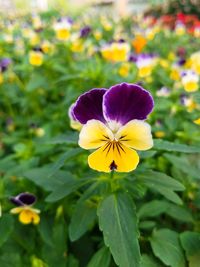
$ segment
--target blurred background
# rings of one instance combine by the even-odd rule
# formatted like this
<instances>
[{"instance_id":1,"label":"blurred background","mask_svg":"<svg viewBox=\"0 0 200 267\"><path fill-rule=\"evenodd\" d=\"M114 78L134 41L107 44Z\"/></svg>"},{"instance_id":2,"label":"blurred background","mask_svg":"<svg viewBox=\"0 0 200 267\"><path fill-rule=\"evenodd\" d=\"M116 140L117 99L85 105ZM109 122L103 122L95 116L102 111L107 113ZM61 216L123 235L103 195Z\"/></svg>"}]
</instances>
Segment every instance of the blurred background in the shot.
<instances>
[{"instance_id":1,"label":"blurred background","mask_svg":"<svg viewBox=\"0 0 200 267\"><path fill-rule=\"evenodd\" d=\"M99 11L108 12L112 11L113 13L117 13L121 15L124 15L136 12L141 12L146 9L157 5L162 5L167 1L161 0L5 0L0 0L0 12L19 12L24 11L22 12L31 11L45 11L51 9L62 10L62 12L77 12L80 10L87 10L88 13L93 9L98 9Z\"/></svg>"}]
</instances>

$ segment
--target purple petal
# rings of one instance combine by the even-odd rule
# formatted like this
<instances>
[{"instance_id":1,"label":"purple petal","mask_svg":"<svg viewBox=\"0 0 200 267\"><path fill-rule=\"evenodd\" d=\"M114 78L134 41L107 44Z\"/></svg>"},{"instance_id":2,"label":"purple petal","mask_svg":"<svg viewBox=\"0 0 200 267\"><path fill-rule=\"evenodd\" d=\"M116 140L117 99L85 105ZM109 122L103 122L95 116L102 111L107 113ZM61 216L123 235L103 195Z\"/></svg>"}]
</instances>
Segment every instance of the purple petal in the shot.
<instances>
[{"instance_id":1,"label":"purple petal","mask_svg":"<svg viewBox=\"0 0 200 267\"><path fill-rule=\"evenodd\" d=\"M73 114L77 121L78 120L81 124L85 124L90 120L95 119L100 121L105 122L105 119L103 115L102 107L103 95L105 94L106 90L107 89L101 88L99 89L93 89L81 95L77 100L72 109L71 114Z\"/></svg>"},{"instance_id":2,"label":"purple petal","mask_svg":"<svg viewBox=\"0 0 200 267\"><path fill-rule=\"evenodd\" d=\"M10 197L10 201L17 206L23 206L24 204L16 197Z\"/></svg>"},{"instance_id":3,"label":"purple petal","mask_svg":"<svg viewBox=\"0 0 200 267\"><path fill-rule=\"evenodd\" d=\"M28 193L22 193L20 194L15 197L11 197L10 199L15 205L20 206L28 205L32 205L36 202L36 198L35 195Z\"/></svg>"},{"instance_id":4,"label":"purple petal","mask_svg":"<svg viewBox=\"0 0 200 267\"><path fill-rule=\"evenodd\" d=\"M68 115L70 119L75 121L76 119L73 111L75 104L74 102L69 108L68 111Z\"/></svg>"},{"instance_id":5,"label":"purple petal","mask_svg":"<svg viewBox=\"0 0 200 267\"><path fill-rule=\"evenodd\" d=\"M135 119L142 120L146 119L148 114L152 111L154 104L153 99L150 93L138 85L134 84L122 83L111 87L106 93L103 98L103 113L105 118L108 122L113 120L118 122L124 125L129 121Z\"/></svg>"}]
</instances>

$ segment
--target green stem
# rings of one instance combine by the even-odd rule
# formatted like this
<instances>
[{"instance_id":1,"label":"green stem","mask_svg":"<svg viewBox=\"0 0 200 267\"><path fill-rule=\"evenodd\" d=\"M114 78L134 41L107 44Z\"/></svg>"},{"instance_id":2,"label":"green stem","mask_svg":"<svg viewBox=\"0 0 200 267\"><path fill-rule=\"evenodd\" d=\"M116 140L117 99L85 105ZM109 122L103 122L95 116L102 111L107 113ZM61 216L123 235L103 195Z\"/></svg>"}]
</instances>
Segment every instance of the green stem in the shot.
<instances>
[{"instance_id":1,"label":"green stem","mask_svg":"<svg viewBox=\"0 0 200 267\"><path fill-rule=\"evenodd\" d=\"M115 190L114 176L114 171L111 171L110 176L110 182L111 188L111 192L114 192Z\"/></svg>"}]
</instances>

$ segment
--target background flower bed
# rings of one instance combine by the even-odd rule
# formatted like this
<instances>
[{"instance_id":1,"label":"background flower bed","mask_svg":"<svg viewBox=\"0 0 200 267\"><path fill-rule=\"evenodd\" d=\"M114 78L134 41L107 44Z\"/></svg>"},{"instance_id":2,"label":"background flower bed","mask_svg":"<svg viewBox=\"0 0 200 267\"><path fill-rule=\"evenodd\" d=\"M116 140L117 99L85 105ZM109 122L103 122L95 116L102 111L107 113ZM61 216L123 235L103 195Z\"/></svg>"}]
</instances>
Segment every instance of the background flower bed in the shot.
<instances>
[{"instance_id":1,"label":"background flower bed","mask_svg":"<svg viewBox=\"0 0 200 267\"><path fill-rule=\"evenodd\" d=\"M191 63L191 55L199 50L200 43L198 33L190 31L181 20L182 29L166 27L161 23L150 18L142 19L129 18L117 21L107 17L92 18L86 16L74 18L70 28L69 39L62 41L57 39L54 26L61 15L55 12L48 12L35 17L1 19L0 58L10 58L7 70L1 72L0 96L1 108L0 120L1 124L1 154L0 167L1 172L0 189L2 216L0 223L0 262L3 266L73 266L116 266L110 253L104 244L102 235L97 222L101 212L99 205L104 197L110 193L111 181L103 174L90 170L87 164L88 153L77 146L78 133L71 128L67 110L80 94L92 88L107 88L120 82L139 83L154 96L155 108L148 121L152 126L155 140L153 149L141 154L142 161L136 171L127 175L117 173L115 181L116 192L126 189L134 199L140 232L139 240L142 257L142 267L157 266L185 266L189 260L191 267L197 267L199 263L199 238L200 234L199 213L200 204L199 179L200 163L199 159L200 145L199 122L200 98L199 89L194 92L185 92L180 73L185 70L190 70L197 66ZM32 192L38 197L36 208L41 209L41 220L39 225L22 225L9 211L13 206L8 198L23 192ZM103 57L102 48L113 40L118 44L121 38L131 47L126 59L116 60ZM136 62L138 55L143 53L153 56L156 60L147 76L141 77ZM40 48L43 63L39 66L30 65L29 52ZM112 242L128 249L126 240L120 240L120 234ZM145 39L144 46L138 51L137 36L141 36ZM91 29L85 37L80 37L81 31L86 25ZM138 266L131 262L122 257L122 266ZM101 228L108 224L110 214L108 210ZM131 218L127 216L124 219L125 226ZM126 201L124 197L119 194L119 200ZM181 66L180 59L185 61ZM95 212L98 208L98 218ZM115 254L113 259L118 260Z\"/></svg>"}]
</instances>

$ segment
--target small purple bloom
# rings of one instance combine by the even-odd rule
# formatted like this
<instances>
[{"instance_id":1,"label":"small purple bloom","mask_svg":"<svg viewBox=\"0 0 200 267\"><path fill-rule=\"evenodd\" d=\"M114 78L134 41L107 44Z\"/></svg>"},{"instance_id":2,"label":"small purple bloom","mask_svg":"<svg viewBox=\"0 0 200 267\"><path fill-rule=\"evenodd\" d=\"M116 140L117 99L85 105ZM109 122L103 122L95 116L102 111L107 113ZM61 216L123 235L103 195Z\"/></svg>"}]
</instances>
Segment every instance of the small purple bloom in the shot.
<instances>
[{"instance_id":1,"label":"small purple bloom","mask_svg":"<svg viewBox=\"0 0 200 267\"><path fill-rule=\"evenodd\" d=\"M11 59L7 58L4 58L0 60L0 69L2 72L6 71L8 67L11 63Z\"/></svg>"},{"instance_id":2,"label":"small purple bloom","mask_svg":"<svg viewBox=\"0 0 200 267\"><path fill-rule=\"evenodd\" d=\"M80 37L83 38L87 37L91 32L91 27L90 26L87 26L83 27L80 31Z\"/></svg>"},{"instance_id":3,"label":"small purple bloom","mask_svg":"<svg viewBox=\"0 0 200 267\"><path fill-rule=\"evenodd\" d=\"M182 58L180 58L177 63L177 65L181 66L185 64L186 63L186 59Z\"/></svg>"},{"instance_id":4,"label":"small purple bloom","mask_svg":"<svg viewBox=\"0 0 200 267\"><path fill-rule=\"evenodd\" d=\"M187 96L185 94L181 94L180 97L180 101L181 105L184 105L184 107L187 100Z\"/></svg>"},{"instance_id":5,"label":"small purple bloom","mask_svg":"<svg viewBox=\"0 0 200 267\"><path fill-rule=\"evenodd\" d=\"M138 120L145 120L148 114L152 111L154 104L153 99L149 92L144 89L140 86L135 84L122 83L111 87L107 90L103 88L101 89L93 89L80 96L72 108L72 112L76 119L82 124L86 124L90 120L94 119L106 123L115 122L124 125L131 120L137 119Z\"/></svg>"},{"instance_id":6,"label":"small purple bloom","mask_svg":"<svg viewBox=\"0 0 200 267\"><path fill-rule=\"evenodd\" d=\"M127 42L123 39L120 39L116 42L120 43L124 43Z\"/></svg>"},{"instance_id":7,"label":"small purple bloom","mask_svg":"<svg viewBox=\"0 0 200 267\"><path fill-rule=\"evenodd\" d=\"M12 197L10 198L11 202L17 206L23 206L27 205L28 206L32 205L36 202L36 198L35 195L34 195L30 193L20 193L20 194L14 197Z\"/></svg>"},{"instance_id":8,"label":"small purple bloom","mask_svg":"<svg viewBox=\"0 0 200 267\"><path fill-rule=\"evenodd\" d=\"M132 53L129 55L128 61L130 62L134 62L134 64L137 60L137 55L136 55Z\"/></svg>"}]
</instances>

